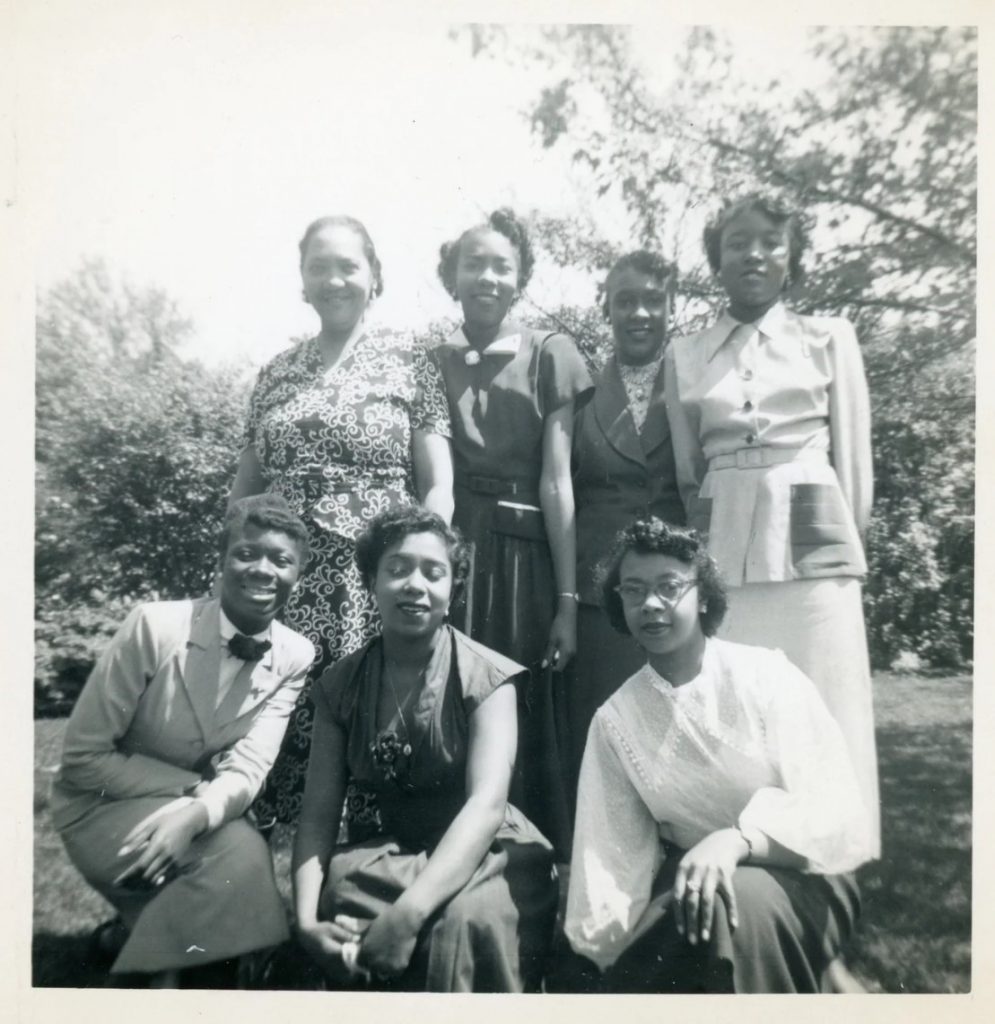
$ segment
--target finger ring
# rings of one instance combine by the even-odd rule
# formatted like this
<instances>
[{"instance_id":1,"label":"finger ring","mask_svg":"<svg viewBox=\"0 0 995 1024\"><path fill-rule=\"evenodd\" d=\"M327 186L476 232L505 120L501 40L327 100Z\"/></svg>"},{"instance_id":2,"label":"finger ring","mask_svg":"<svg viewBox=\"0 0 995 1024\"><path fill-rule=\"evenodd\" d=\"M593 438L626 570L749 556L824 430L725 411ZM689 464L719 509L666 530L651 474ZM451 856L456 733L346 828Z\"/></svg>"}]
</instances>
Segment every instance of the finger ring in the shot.
<instances>
[{"instance_id":1,"label":"finger ring","mask_svg":"<svg viewBox=\"0 0 995 1024\"><path fill-rule=\"evenodd\" d=\"M701 883L695 880L687 881L686 887L687 891L695 894L699 892L701 888Z\"/></svg>"},{"instance_id":2,"label":"finger ring","mask_svg":"<svg viewBox=\"0 0 995 1024\"><path fill-rule=\"evenodd\" d=\"M164 884L165 880L165 874L160 873L154 880L154 884L157 886L160 886Z\"/></svg>"}]
</instances>

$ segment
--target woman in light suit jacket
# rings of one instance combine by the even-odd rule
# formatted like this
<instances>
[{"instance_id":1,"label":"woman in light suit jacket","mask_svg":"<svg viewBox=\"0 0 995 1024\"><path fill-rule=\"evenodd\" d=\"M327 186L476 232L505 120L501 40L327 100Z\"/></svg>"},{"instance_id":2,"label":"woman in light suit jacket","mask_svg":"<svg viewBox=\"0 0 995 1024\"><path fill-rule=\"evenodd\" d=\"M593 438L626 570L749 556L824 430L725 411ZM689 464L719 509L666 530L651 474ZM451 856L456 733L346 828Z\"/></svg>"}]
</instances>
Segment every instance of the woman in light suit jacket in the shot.
<instances>
[{"instance_id":1,"label":"woman in light suit jacket","mask_svg":"<svg viewBox=\"0 0 995 1024\"><path fill-rule=\"evenodd\" d=\"M613 353L595 382L594 398L579 411L575 420L572 461L577 510L578 651L568 685L569 771L574 794L590 721L596 709L646 660L637 644L613 630L600 607L600 588L596 570L619 530L637 518L653 515L675 525L684 524L684 510L678 492L671 439L664 398L663 357L676 277L675 270L657 255L641 249L621 257L612 268L605 283L604 316L613 328Z\"/></svg>"},{"instance_id":2,"label":"woman in light suit jacket","mask_svg":"<svg viewBox=\"0 0 995 1024\"><path fill-rule=\"evenodd\" d=\"M221 537L222 577L220 598L148 603L133 610L98 661L70 717L52 800L53 819L71 859L90 884L116 908L127 937L111 971L149 975L152 987L176 987L181 969L233 958L284 941L288 936L285 911L275 884L268 846L243 816L271 767L314 654L312 643L274 620L296 584L307 555L307 530L281 497L266 494L234 503Z\"/></svg>"},{"instance_id":3,"label":"woman in light suit jacket","mask_svg":"<svg viewBox=\"0 0 995 1024\"><path fill-rule=\"evenodd\" d=\"M709 548L729 588L729 612L721 634L727 639L781 649L815 684L846 738L873 833L873 855L879 855L878 786L870 673L861 598L861 578L867 568L860 538L870 518L872 486L869 397L858 343L851 323L840 317L801 316L784 305L783 292L800 275L805 238L797 214L768 198L750 196L727 205L705 231L705 249L711 267L727 294L727 308L711 328L674 340L667 354L667 406L673 432L679 483L690 523L708 536Z\"/></svg>"}]
</instances>

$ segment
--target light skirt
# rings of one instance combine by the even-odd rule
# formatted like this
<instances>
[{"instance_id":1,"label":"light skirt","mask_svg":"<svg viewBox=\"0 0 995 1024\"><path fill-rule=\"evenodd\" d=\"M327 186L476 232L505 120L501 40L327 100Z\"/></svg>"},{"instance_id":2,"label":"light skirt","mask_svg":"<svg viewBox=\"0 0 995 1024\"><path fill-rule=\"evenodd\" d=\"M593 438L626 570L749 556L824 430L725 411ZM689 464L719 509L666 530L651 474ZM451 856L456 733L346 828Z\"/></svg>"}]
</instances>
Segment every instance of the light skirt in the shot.
<instances>
[{"instance_id":1,"label":"light skirt","mask_svg":"<svg viewBox=\"0 0 995 1024\"><path fill-rule=\"evenodd\" d=\"M723 639L782 650L787 657L812 679L839 726L848 746L874 834L873 855L880 856L880 808L871 680L859 579L850 576L753 584L729 588L729 609L718 635Z\"/></svg>"}]
</instances>

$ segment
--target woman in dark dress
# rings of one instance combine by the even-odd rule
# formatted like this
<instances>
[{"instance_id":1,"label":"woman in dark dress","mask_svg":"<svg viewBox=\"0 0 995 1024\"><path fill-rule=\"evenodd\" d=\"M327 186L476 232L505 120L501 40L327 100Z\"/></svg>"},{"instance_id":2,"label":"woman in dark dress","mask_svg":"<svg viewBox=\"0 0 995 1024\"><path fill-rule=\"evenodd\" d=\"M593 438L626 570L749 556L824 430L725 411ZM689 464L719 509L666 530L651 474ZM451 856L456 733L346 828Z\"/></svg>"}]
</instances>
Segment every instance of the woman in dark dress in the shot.
<instances>
[{"instance_id":1,"label":"woman in dark dress","mask_svg":"<svg viewBox=\"0 0 995 1024\"><path fill-rule=\"evenodd\" d=\"M369 975L376 988L440 991L519 991L538 988L556 911L557 891L550 845L507 799L516 747L515 683L525 669L446 625L451 596L465 582L468 565L465 546L438 516L416 507L378 516L358 542L356 562L379 607L384 633L328 670L314 688L316 719L304 802L292 860L299 940L334 982ZM349 777L375 789L386 834L372 840L336 849L337 823Z\"/></svg>"},{"instance_id":2,"label":"woman in dark dress","mask_svg":"<svg viewBox=\"0 0 995 1024\"><path fill-rule=\"evenodd\" d=\"M310 683L329 665L365 644L378 630L376 610L358 575L353 558L356 537L379 511L419 501L448 520L452 511L452 466L448 443L449 419L441 378L424 350L410 338L370 326L369 306L383 290L382 268L366 227L350 216L324 217L310 224L299 244L304 299L320 317L321 332L277 355L260 373L251 398L244 446L230 499L264 491L280 492L309 526L312 560L285 612L286 623L313 641L318 654L282 750L255 810L261 822L294 822L300 809L311 729ZM374 811L361 793L350 797L350 820L356 827L374 827Z\"/></svg>"},{"instance_id":3,"label":"woman in dark dress","mask_svg":"<svg viewBox=\"0 0 995 1024\"><path fill-rule=\"evenodd\" d=\"M596 570L618 530L639 516L653 515L678 526L684 523L684 510L677 486L673 451L664 398L663 360L677 271L656 254L641 249L622 256L610 270L605 284L604 315L612 327L613 352L596 380L594 397L576 415L573 442L573 481L577 510L577 581L579 598L577 655L569 671L568 700L570 790L573 797L589 725L595 711L645 660L645 653L611 627L600 608L600 591Z\"/></svg>"},{"instance_id":4,"label":"woman in dark dress","mask_svg":"<svg viewBox=\"0 0 995 1024\"><path fill-rule=\"evenodd\" d=\"M604 987L612 992L817 992L827 986L831 966L852 931L860 904L852 871L873 855L873 838L844 738L811 681L779 651L720 640L715 635L726 609L726 594L715 564L697 533L649 518L620 532L607 565L602 594L611 623L641 646L648 660L595 714L583 760L565 930L573 949L601 968Z\"/></svg>"},{"instance_id":5,"label":"woman in dark dress","mask_svg":"<svg viewBox=\"0 0 995 1024\"><path fill-rule=\"evenodd\" d=\"M532 674L529 692L522 692L521 737L513 795L566 859L569 827L566 792L554 740L553 678L548 668L563 671L576 650L575 520L570 460L574 410L590 394L591 380L575 344L564 335L532 330L510 320L508 311L530 278L534 260L526 229L510 210L500 210L442 247L439 274L448 293L462 305L464 324L433 352L444 378L451 420L455 482L453 519L471 546L471 573L464 606L454 609L454 622L471 637L527 666Z\"/></svg>"}]
</instances>

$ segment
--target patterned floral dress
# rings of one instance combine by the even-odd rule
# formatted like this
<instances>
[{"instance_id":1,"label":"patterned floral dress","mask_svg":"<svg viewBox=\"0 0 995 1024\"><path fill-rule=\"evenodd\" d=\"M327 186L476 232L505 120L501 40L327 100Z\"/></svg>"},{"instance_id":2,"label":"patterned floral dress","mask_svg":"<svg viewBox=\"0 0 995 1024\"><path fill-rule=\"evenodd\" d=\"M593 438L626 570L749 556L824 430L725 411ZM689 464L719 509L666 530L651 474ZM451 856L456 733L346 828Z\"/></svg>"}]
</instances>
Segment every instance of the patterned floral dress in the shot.
<instances>
[{"instance_id":1,"label":"patterned floral dress","mask_svg":"<svg viewBox=\"0 0 995 1024\"><path fill-rule=\"evenodd\" d=\"M317 338L308 339L279 354L260 373L251 398L245 441L254 447L263 470L267 490L282 494L310 528L311 556L305 574L284 612L285 623L314 642L318 653L276 763L254 808L261 823L295 821L300 811L313 716L309 685L329 666L369 641L380 629L374 602L364 587L353 559L356 538L379 512L415 501L411 434L416 430L449 436L449 414L441 377L420 346L408 337L370 330L330 369L325 369ZM348 817L357 824L371 817L362 794L351 794Z\"/></svg>"}]
</instances>

